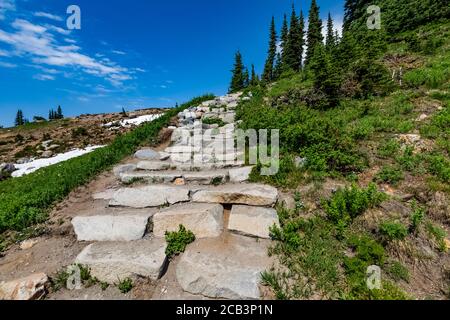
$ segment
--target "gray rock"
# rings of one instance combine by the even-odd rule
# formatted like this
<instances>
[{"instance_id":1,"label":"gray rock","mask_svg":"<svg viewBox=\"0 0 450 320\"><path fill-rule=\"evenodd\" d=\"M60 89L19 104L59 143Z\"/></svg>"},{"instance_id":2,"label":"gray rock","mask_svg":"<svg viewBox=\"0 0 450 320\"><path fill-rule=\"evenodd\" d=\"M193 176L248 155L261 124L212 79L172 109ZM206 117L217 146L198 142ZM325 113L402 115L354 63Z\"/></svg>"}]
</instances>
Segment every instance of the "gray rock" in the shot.
<instances>
[{"instance_id":1,"label":"gray rock","mask_svg":"<svg viewBox=\"0 0 450 320\"><path fill-rule=\"evenodd\" d=\"M150 213L141 214L130 212L124 212L119 215L106 215L84 216L78 216L71 220L78 241L130 241L142 239L146 231L149 219L153 215Z\"/></svg>"},{"instance_id":2,"label":"gray rock","mask_svg":"<svg viewBox=\"0 0 450 320\"><path fill-rule=\"evenodd\" d=\"M156 237L164 237L166 231L178 231L179 225L182 225L195 234L196 238L219 237L223 230L223 214L224 210L222 206L217 204L188 203L161 210L161 211L153 216L153 232Z\"/></svg>"},{"instance_id":3,"label":"gray rock","mask_svg":"<svg viewBox=\"0 0 450 320\"><path fill-rule=\"evenodd\" d=\"M128 242L97 242L86 247L78 256L75 262L91 267L91 275L100 280L110 284L114 284L127 278L144 277L154 280L159 279L164 269L166 262L166 256L165 251L166 247L166 243L164 239L155 238L149 240L148 239Z\"/></svg>"},{"instance_id":4,"label":"gray rock","mask_svg":"<svg viewBox=\"0 0 450 320\"><path fill-rule=\"evenodd\" d=\"M183 173L183 178L188 182L194 182L200 184L208 185L213 183L217 184L221 184L227 181L228 179L228 170L216 170L212 171L190 172Z\"/></svg>"},{"instance_id":5,"label":"gray rock","mask_svg":"<svg viewBox=\"0 0 450 320\"><path fill-rule=\"evenodd\" d=\"M108 189L106 190L101 192L95 193L92 196L93 199L96 200L111 200L114 196L114 194L118 191L115 189Z\"/></svg>"},{"instance_id":6,"label":"gray rock","mask_svg":"<svg viewBox=\"0 0 450 320\"><path fill-rule=\"evenodd\" d=\"M160 154L157 152L151 149L144 149L140 150L135 153L135 157L141 160L159 160L160 158Z\"/></svg>"},{"instance_id":7,"label":"gray rock","mask_svg":"<svg viewBox=\"0 0 450 320\"><path fill-rule=\"evenodd\" d=\"M22 158L18 160L17 159L17 164L23 164L30 163L32 160L29 158Z\"/></svg>"},{"instance_id":8,"label":"gray rock","mask_svg":"<svg viewBox=\"0 0 450 320\"><path fill-rule=\"evenodd\" d=\"M234 183L244 182L248 180L251 172L252 172L253 168L254 167L245 167L241 168L231 169L229 171L230 182L236 182Z\"/></svg>"},{"instance_id":9,"label":"gray rock","mask_svg":"<svg viewBox=\"0 0 450 320\"><path fill-rule=\"evenodd\" d=\"M113 171L114 175L118 178L120 178L123 173L126 173L134 171L138 168L137 167L135 164L122 164L124 165L119 165L115 167L114 167Z\"/></svg>"},{"instance_id":10,"label":"gray rock","mask_svg":"<svg viewBox=\"0 0 450 320\"><path fill-rule=\"evenodd\" d=\"M42 159L43 158L49 158L53 156L53 152L49 150L45 151L41 154Z\"/></svg>"},{"instance_id":11,"label":"gray rock","mask_svg":"<svg viewBox=\"0 0 450 320\"><path fill-rule=\"evenodd\" d=\"M270 234L269 229L274 225L279 226L279 221L277 211L271 208L256 207L235 205L232 209L230 216L228 229L246 235L270 239Z\"/></svg>"},{"instance_id":12,"label":"gray rock","mask_svg":"<svg viewBox=\"0 0 450 320\"><path fill-rule=\"evenodd\" d=\"M151 186L147 186L135 188L124 188L117 191L114 195L110 202L110 206L119 206L137 208L157 207L168 204L173 204L181 202L186 202L190 200L189 195L189 188L161 185L153 185Z\"/></svg>"},{"instance_id":13,"label":"gray rock","mask_svg":"<svg viewBox=\"0 0 450 320\"><path fill-rule=\"evenodd\" d=\"M14 165L15 164L9 163L4 163L0 165L0 172L4 172L11 173L15 171L16 169Z\"/></svg>"},{"instance_id":14,"label":"gray rock","mask_svg":"<svg viewBox=\"0 0 450 320\"><path fill-rule=\"evenodd\" d=\"M307 159L306 158L296 157L294 163L297 168L301 168L305 166L307 162Z\"/></svg>"},{"instance_id":15,"label":"gray rock","mask_svg":"<svg viewBox=\"0 0 450 320\"><path fill-rule=\"evenodd\" d=\"M230 204L240 204L260 206L274 206L278 197L278 192L276 188L269 186L258 184L231 184L215 187L210 187L204 190L200 190L193 195L193 201L198 202Z\"/></svg>"},{"instance_id":16,"label":"gray rock","mask_svg":"<svg viewBox=\"0 0 450 320\"><path fill-rule=\"evenodd\" d=\"M253 239L235 235L228 235L225 242L222 238L205 239L201 239L190 245L182 256L176 268L176 274L178 282L185 291L194 294L201 295L212 298L224 299L260 299L259 285L261 280L261 272L270 268L271 261L267 256L267 250L268 242L264 240L257 242Z\"/></svg>"},{"instance_id":17,"label":"gray rock","mask_svg":"<svg viewBox=\"0 0 450 320\"><path fill-rule=\"evenodd\" d=\"M14 280L7 282L0 282L0 300L18 300L22 301L29 300L37 300L41 298L45 295L45 286L48 281L47 275L43 273L36 273L24 278Z\"/></svg>"},{"instance_id":18,"label":"gray rock","mask_svg":"<svg viewBox=\"0 0 450 320\"><path fill-rule=\"evenodd\" d=\"M142 170L158 171L162 170L166 170L170 169L171 165L169 162L155 161L142 161L137 164L137 169Z\"/></svg>"}]
</instances>

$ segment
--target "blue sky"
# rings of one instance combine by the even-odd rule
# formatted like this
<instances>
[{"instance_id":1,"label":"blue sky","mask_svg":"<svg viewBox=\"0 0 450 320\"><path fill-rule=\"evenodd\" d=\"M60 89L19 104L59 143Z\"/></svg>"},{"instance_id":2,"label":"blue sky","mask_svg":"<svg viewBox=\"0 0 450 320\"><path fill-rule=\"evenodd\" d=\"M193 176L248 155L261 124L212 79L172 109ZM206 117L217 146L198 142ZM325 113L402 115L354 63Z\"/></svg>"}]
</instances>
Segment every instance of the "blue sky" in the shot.
<instances>
[{"instance_id":1,"label":"blue sky","mask_svg":"<svg viewBox=\"0 0 450 320\"><path fill-rule=\"evenodd\" d=\"M85 113L118 112L123 106L128 110L147 107L168 107L203 93L225 94L228 88L234 53L238 48L242 53L246 64L254 63L258 73L262 70L268 44L268 31L271 15L276 16L277 28L281 27L283 13L290 13L292 1L278 0L126 0L0 0L0 125L11 126L18 107L22 109L29 120L35 115L47 116L49 109L61 105L66 116L74 116ZM339 27L342 23L343 0L318 0L323 20L331 12ZM68 30L66 24L68 5L77 4L81 9L81 30ZM306 15L311 0L294 1L297 11L303 9Z\"/></svg>"}]
</instances>

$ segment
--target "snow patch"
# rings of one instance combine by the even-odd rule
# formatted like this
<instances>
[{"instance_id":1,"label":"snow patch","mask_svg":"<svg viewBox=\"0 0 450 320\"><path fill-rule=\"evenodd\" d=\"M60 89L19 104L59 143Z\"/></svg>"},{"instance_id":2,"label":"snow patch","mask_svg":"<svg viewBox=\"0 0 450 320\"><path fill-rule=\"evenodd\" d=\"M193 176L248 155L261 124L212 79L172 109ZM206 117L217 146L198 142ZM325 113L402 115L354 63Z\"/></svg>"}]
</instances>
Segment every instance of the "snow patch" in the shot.
<instances>
[{"instance_id":1,"label":"snow patch","mask_svg":"<svg viewBox=\"0 0 450 320\"><path fill-rule=\"evenodd\" d=\"M164 114L162 113L160 114L144 115L136 118L119 121L111 122L104 125L102 126L109 127L118 127L116 126L126 127L137 126L143 123L150 122L151 122L159 118Z\"/></svg>"},{"instance_id":2,"label":"snow patch","mask_svg":"<svg viewBox=\"0 0 450 320\"><path fill-rule=\"evenodd\" d=\"M29 174L38 170L42 168L62 162L84 155L104 146L91 146L84 149L75 149L65 153L59 154L51 158L41 159L37 159L25 164L16 164L14 165L17 170L12 173L12 177L20 177Z\"/></svg>"}]
</instances>

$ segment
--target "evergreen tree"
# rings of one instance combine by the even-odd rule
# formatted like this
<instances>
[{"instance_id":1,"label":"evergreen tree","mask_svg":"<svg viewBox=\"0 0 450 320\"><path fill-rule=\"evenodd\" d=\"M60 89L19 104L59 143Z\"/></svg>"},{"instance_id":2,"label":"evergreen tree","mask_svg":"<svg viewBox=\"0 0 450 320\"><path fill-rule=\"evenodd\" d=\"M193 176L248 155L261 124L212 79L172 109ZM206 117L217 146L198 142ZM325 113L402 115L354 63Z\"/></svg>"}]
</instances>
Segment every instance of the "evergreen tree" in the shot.
<instances>
[{"instance_id":1,"label":"evergreen tree","mask_svg":"<svg viewBox=\"0 0 450 320\"><path fill-rule=\"evenodd\" d=\"M357 5L358 0L345 0L344 9L344 13L343 30L344 32L348 30L352 21L355 19L355 13Z\"/></svg>"},{"instance_id":2,"label":"evergreen tree","mask_svg":"<svg viewBox=\"0 0 450 320\"><path fill-rule=\"evenodd\" d=\"M287 43L283 57L283 63L284 69L289 70L299 71L301 69L303 49L303 41L302 32L299 19L297 17L294 6L293 5L292 10L289 32Z\"/></svg>"},{"instance_id":3,"label":"evergreen tree","mask_svg":"<svg viewBox=\"0 0 450 320\"><path fill-rule=\"evenodd\" d=\"M282 67L282 61L286 60L285 59L285 53L289 35L289 30L287 18L286 14L284 15L283 24L282 26L280 38L282 51L281 56L281 60L279 60L280 64L279 63L279 67Z\"/></svg>"},{"instance_id":4,"label":"evergreen tree","mask_svg":"<svg viewBox=\"0 0 450 320\"><path fill-rule=\"evenodd\" d=\"M124 107L122 107L122 113L121 111L122 116L127 117L128 117L128 115Z\"/></svg>"},{"instance_id":5,"label":"evergreen tree","mask_svg":"<svg viewBox=\"0 0 450 320\"><path fill-rule=\"evenodd\" d=\"M332 18L330 12L328 15L327 26L326 45L327 50L329 51L335 46L336 42L334 31L334 27Z\"/></svg>"},{"instance_id":6,"label":"evergreen tree","mask_svg":"<svg viewBox=\"0 0 450 320\"><path fill-rule=\"evenodd\" d=\"M252 63L251 70L251 76L250 85L253 86L257 86L259 84L259 80L257 74L256 74L254 65Z\"/></svg>"},{"instance_id":7,"label":"evergreen tree","mask_svg":"<svg viewBox=\"0 0 450 320\"><path fill-rule=\"evenodd\" d=\"M62 119L64 118L61 106L58 106L56 113L56 118L58 119Z\"/></svg>"},{"instance_id":8,"label":"evergreen tree","mask_svg":"<svg viewBox=\"0 0 450 320\"><path fill-rule=\"evenodd\" d=\"M313 56L315 51L315 47L323 42L322 29L322 22L319 16L319 8L317 5L316 0L312 0L311 6L309 14L309 25L308 29L307 36L308 47L306 57L306 64L308 64Z\"/></svg>"},{"instance_id":9,"label":"evergreen tree","mask_svg":"<svg viewBox=\"0 0 450 320\"><path fill-rule=\"evenodd\" d=\"M327 99L326 105L322 107L333 107L337 105L339 101L339 96L340 80L336 69L330 54L326 51L323 43L318 43L316 47L313 57L311 59L310 67L313 72L314 76L314 88L318 91L322 92L326 95Z\"/></svg>"},{"instance_id":10,"label":"evergreen tree","mask_svg":"<svg viewBox=\"0 0 450 320\"><path fill-rule=\"evenodd\" d=\"M53 110L52 108L50 111L49 109L49 113L48 117L49 121L53 120L54 119Z\"/></svg>"},{"instance_id":11,"label":"evergreen tree","mask_svg":"<svg viewBox=\"0 0 450 320\"><path fill-rule=\"evenodd\" d=\"M25 121L22 110L19 109L17 112L15 120L15 126L21 126L25 124Z\"/></svg>"},{"instance_id":12,"label":"evergreen tree","mask_svg":"<svg viewBox=\"0 0 450 320\"><path fill-rule=\"evenodd\" d=\"M263 81L267 83L270 83L273 79L273 71L277 48L277 37L274 17L272 17L271 25L270 30L270 36L269 45L268 56L265 65L263 75Z\"/></svg>"},{"instance_id":13,"label":"evergreen tree","mask_svg":"<svg viewBox=\"0 0 450 320\"><path fill-rule=\"evenodd\" d=\"M250 83L250 79L249 72L247 67L245 67L244 74L244 88L248 87Z\"/></svg>"},{"instance_id":14,"label":"evergreen tree","mask_svg":"<svg viewBox=\"0 0 450 320\"><path fill-rule=\"evenodd\" d=\"M279 79L283 71L282 55L279 53L277 53L277 55L275 63L273 76L274 80L275 80Z\"/></svg>"},{"instance_id":15,"label":"evergreen tree","mask_svg":"<svg viewBox=\"0 0 450 320\"><path fill-rule=\"evenodd\" d=\"M229 90L230 94L241 90L244 88L244 67L241 54L238 50L235 55L235 60L234 67L232 71L232 78Z\"/></svg>"}]
</instances>

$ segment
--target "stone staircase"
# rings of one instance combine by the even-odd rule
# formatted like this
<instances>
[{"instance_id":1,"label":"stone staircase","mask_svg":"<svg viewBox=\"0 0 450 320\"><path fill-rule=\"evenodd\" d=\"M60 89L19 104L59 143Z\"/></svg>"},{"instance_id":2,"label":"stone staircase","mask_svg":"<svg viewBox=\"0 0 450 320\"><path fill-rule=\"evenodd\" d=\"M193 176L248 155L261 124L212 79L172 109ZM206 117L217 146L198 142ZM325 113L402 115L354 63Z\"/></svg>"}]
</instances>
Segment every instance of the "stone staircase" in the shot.
<instances>
[{"instance_id":1,"label":"stone staircase","mask_svg":"<svg viewBox=\"0 0 450 320\"><path fill-rule=\"evenodd\" d=\"M128 277L145 277L156 281L163 275L169 262L165 254L166 244L164 236L166 231L177 231L180 224L195 233L196 239L179 258L169 263L176 263L175 280L184 292L208 298L233 299L260 299L260 273L271 267L271 261L267 255L269 228L278 222L277 212L273 209L278 199L277 189L264 185L247 183L252 167L246 167L234 149L235 109L242 97L238 93L202 103L179 114L179 127L172 127L173 132L170 146L160 153L146 148L135 153L136 161L114 168L114 174L123 183L119 189L109 190L93 195L94 200L107 201L108 205L102 213L83 213L73 219L72 223L79 241L93 242L80 253L75 262L90 266L93 277L109 283L115 283ZM219 119L218 123L226 125L201 123L205 119ZM208 138L198 140L199 136Z\"/></svg>"}]
</instances>

